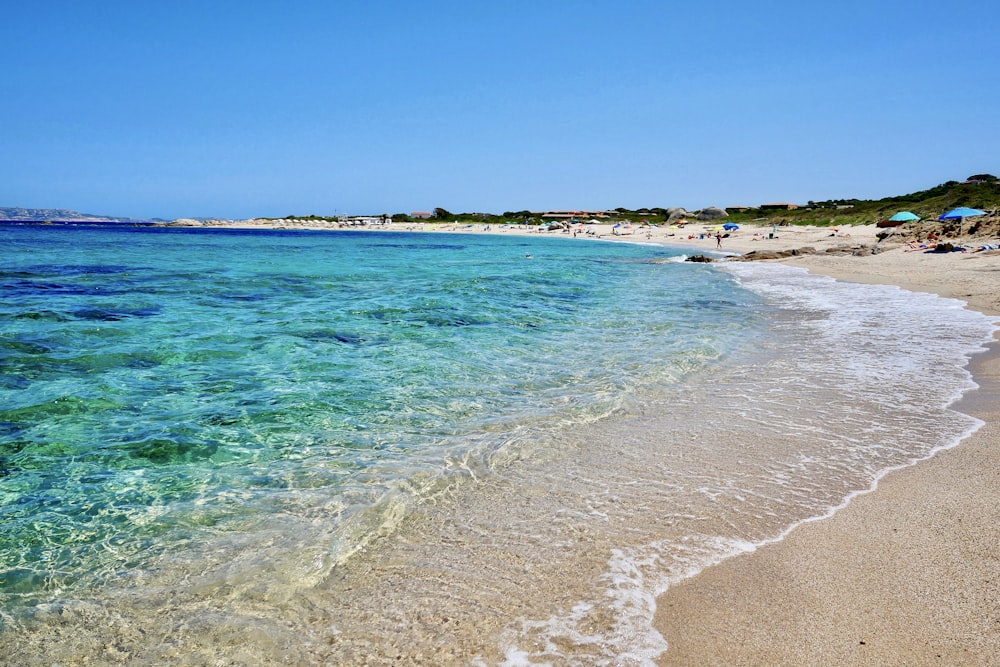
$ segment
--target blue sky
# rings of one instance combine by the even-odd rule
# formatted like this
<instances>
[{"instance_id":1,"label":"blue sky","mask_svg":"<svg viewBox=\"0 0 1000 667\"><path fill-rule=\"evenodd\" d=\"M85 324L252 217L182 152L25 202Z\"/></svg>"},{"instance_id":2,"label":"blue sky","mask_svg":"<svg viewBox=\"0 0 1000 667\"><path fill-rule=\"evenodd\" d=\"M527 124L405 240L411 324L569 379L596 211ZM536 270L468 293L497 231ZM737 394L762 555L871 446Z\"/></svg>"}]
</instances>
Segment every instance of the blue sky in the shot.
<instances>
[{"instance_id":1,"label":"blue sky","mask_svg":"<svg viewBox=\"0 0 1000 667\"><path fill-rule=\"evenodd\" d=\"M904 194L977 173L1000 171L1000 17L987 3L883 2L576 1L272 2L58 2L3 3L0 54L3 98L0 104L0 206L67 208L90 213L150 218L357 214L424 210L481 211L721 206Z\"/></svg>"}]
</instances>

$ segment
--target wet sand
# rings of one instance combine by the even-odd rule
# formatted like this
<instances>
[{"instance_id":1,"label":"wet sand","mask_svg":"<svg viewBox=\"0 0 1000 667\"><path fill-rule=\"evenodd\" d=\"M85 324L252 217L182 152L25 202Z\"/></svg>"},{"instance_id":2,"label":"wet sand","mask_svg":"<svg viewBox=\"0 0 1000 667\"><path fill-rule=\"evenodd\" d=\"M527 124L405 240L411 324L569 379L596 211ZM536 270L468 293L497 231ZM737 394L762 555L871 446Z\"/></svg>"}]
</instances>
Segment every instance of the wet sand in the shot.
<instances>
[{"instance_id":1,"label":"wet sand","mask_svg":"<svg viewBox=\"0 0 1000 667\"><path fill-rule=\"evenodd\" d=\"M976 360L975 375L982 388L958 407L986 421L986 425L958 446L914 466L887 475L873 493L862 495L830 519L802 525L783 541L712 567L676 586L659 599L655 624L670 645L658 665L996 665L1000 646L1000 514L995 492L1000 485L1000 431L996 397L1000 383L1000 358L995 354Z\"/></svg>"}]
</instances>

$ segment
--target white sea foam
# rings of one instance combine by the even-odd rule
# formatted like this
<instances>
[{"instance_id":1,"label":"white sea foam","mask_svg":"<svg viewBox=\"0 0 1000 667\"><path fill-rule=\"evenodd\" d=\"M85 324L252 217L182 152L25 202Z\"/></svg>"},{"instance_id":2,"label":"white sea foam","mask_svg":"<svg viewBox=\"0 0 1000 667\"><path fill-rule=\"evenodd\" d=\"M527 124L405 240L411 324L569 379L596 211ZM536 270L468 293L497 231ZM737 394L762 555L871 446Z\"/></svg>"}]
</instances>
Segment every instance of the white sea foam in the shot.
<instances>
[{"instance_id":1,"label":"white sea foam","mask_svg":"<svg viewBox=\"0 0 1000 667\"><path fill-rule=\"evenodd\" d=\"M747 539L725 534L692 534L615 548L606 566L603 599L578 602L569 613L542 620L523 619L501 642L511 664L648 665L668 647L652 625L656 598L672 584L722 560L783 539L802 523L829 518L858 495L873 490L887 473L929 458L942 449L954 446L981 426L980 421L947 408L959 397L976 386L966 366L971 355L984 349L998 324L991 318L964 308L963 302L891 287L844 283L781 265L723 264L744 286L766 297L774 306L775 345L762 350L762 358L727 377L726 389L739 391L732 401L745 407L738 420L745 425L756 424L762 438L774 437L774 451L746 463L765 470L760 480L735 476L695 487L726 518L726 503L749 506L739 526L726 519L721 524L753 535ZM607 634L587 632L602 604L613 621ZM783 437L794 445L783 455L778 443ZM707 432L723 430L709 418Z\"/></svg>"}]
</instances>

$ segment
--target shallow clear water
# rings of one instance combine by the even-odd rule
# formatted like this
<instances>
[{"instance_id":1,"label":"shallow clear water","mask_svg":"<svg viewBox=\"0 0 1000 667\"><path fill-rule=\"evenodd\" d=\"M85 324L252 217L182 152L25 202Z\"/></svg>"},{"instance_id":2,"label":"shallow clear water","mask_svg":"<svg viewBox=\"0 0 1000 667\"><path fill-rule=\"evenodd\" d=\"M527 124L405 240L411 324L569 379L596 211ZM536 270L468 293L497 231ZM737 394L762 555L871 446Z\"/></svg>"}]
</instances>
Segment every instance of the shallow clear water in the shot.
<instances>
[{"instance_id":1,"label":"shallow clear water","mask_svg":"<svg viewBox=\"0 0 1000 667\"><path fill-rule=\"evenodd\" d=\"M698 300L714 304L697 323L678 316L698 307L678 286L684 266L650 263L668 254L658 248L413 234L173 232L150 229L55 229L39 227L7 229L2 308L4 524L0 553L7 568L1 592L17 599L117 571L205 531L240 530L275 513L308 514L320 502L323 513L340 520L375 503L402 482L421 474L443 484L464 468L487 467L524 429L601 418L645 385L671 381L721 354L748 325L733 316L750 294L732 297L730 279L701 270ZM367 538L352 534L334 544L333 557L347 554ZM639 368L648 358L661 368Z\"/></svg>"},{"instance_id":2,"label":"shallow clear water","mask_svg":"<svg viewBox=\"0 0 1000 667\"><path fill-rule=\"evenodd\" d=\"M797 522L825 514L884 473L953 443L977 423L946 408L971 382L962 366L989 337L993 323L951 301L884 287L847 285L776 266L730 265L726 269L675 262L677 252L662 247L506 236L68 228L3 228L0 424L0 581L7 642L56 660L99 654L107 661L198 663L213 654L326 663L645 664L666 648L650 625L655 594L708 563L782 535ZM91 629L84 638L61 634L77 624ZM921 349L937 350L933 375Z\"/></svg>"}]
</instances>

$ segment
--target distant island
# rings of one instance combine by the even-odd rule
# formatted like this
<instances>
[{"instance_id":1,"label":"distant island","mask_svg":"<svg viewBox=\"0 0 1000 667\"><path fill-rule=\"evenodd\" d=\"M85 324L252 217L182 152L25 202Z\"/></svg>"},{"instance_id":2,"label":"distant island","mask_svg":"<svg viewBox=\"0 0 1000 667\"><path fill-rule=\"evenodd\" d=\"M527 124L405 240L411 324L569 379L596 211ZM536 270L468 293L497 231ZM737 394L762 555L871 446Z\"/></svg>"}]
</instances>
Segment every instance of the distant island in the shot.
<instances>
[{"instance_id":1,"label":"distant island","mask_svg":"<svg viewBox=\"0 0 1000 667\"><path fill-rule=\"evenodd\" d=\"M0 207L0 221L44 222L49 221L72 222L139 222L127 217L88 214L65 209L50 209L10 207Z\"/></svg>"}]
</instances>

